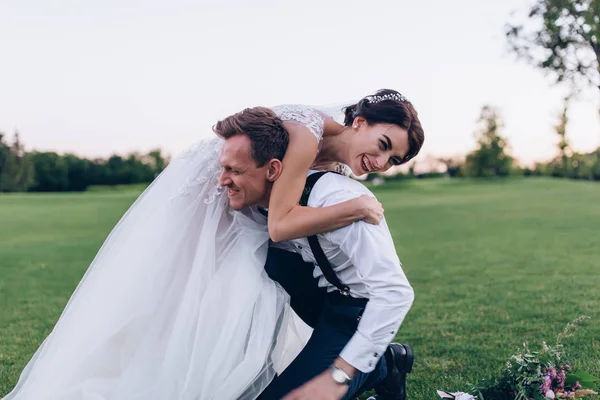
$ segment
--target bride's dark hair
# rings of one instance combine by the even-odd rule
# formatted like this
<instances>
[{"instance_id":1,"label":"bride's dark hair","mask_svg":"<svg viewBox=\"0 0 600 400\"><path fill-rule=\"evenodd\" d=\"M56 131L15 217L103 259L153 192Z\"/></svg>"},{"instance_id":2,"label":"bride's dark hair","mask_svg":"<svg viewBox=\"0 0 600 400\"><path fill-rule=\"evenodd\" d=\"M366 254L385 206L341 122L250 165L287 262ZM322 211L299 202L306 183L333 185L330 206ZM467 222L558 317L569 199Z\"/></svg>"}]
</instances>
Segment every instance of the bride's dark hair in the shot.
<instances>
[{"instance_id":1,"label":"bride's dark hair","mask_svg":"<svg viewBox=\"0 0 600 400\"><path fill-rule=\"evenodd\" d=\"M424 142L424 132L416 111L411 103L397 91L389 89L381 89L373 95L366 96L356 104L346 107L344 111L345 116L344 123L345 126L351 126L355 118L360 116L366 119L368 125L373 125L379 123L386 123L398 125L408 131L409 151L401 161L401 164L408 162L418 154Z\"/></svg>"}]
</instances>

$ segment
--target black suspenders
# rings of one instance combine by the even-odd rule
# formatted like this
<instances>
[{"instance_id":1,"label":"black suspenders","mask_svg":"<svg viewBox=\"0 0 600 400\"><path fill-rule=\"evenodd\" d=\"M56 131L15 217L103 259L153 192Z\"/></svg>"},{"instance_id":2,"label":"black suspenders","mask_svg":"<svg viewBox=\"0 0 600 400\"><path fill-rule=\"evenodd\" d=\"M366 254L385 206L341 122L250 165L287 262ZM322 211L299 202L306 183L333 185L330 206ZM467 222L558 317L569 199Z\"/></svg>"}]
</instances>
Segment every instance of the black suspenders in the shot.
<instances>
[{"instance_id":1,"label":"black suspenders","mask_svg":"<svg viewBox=\"0 0 600 400\"><path fill-rule=\"evenodd\" d=\"M346 296L349 296L349 287L343 284L336 275L329 261L325 255L316 235L314 235L307 238L313 254L324 276L328 282L338 288L341 293ZM308 200L311 192L315 184L326 172L316 172L307 177L306 184L300 200L300 206L307 206Z\"/></svg>"}]
</instances>

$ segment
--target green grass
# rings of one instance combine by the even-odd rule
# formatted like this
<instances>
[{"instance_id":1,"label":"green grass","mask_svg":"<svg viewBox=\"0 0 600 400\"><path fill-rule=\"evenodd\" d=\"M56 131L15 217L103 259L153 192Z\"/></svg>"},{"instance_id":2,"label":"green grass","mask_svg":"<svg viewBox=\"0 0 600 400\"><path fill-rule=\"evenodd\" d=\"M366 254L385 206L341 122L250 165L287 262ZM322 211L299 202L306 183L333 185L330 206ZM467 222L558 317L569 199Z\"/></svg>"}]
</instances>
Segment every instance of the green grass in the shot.
<instances>
[{"instance_id":1,"label":"green grass","mask_svg":"<svg viewBox=\"0 0 600 400\"><path fill-rule=\"evenodd\" d=\"M86 191L89 192L141 192L147 188L148 184L146 183L138 183L140 184L122 185L123 184L117 185L92 185L87 187Z\"/></svg>"},{"instance_id":2,"label":"green grass","mask_svg":"<svg viewBox=\"0 0 600 400\"><path fill-rule=\"evenodd\" d=\"M415 367L409 379L410 399L435 399L435 389L465 390L482 378L498 373L506 360L523 342L537 344L544 340L551 342L567 323L582 313L593 319L583 324L575 337L566 341L568 354L576 360L575 365L599 376L600 369L600 184L544 179L522 179L490 182L433 180L396 182L374 189L386 210L386 216L407 275L415 290L416 300L399 333L398 340L412 345L416 353ZM70 295L108 233L139 192L138 190L57 195L0 195L0 397L14 386L22 368L54 324Z\"/></svg>"}]
</instances>

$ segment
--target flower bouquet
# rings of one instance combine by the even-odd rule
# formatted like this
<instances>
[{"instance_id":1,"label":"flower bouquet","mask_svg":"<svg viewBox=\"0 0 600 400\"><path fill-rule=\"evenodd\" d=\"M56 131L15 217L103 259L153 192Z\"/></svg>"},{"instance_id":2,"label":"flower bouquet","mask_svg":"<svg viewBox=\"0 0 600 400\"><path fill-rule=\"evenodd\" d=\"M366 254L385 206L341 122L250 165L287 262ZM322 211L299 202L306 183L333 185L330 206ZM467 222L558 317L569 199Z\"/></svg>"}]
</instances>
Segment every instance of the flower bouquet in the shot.
<instances>
[{"instance_id":1,"label":"flower bouquet","mask_svg":"<svg viewBox=\"0 0 600 400\"><path fill-rule=\"evenodd\" d=\"M474 389L478 396L478 400L533 400L582 398L588 396L596 396L600 379L584 371L573 369L565 358L562 342L564 338L572 336L577 324L587 317L580 317L567 325L563 331L557 337L555 345L551 346L543 342L542 347L535 350L524 344L521 350L510 357L500 378L485 382Z\"/></svg>"},{"instance_id":2,"label":"flower bouquet","mask_svg":"<svg viewBox=\"0 0 600 400\"><path fill-rule=\"evenodd\" d=\"M580 317L567 325L563 331L558 335L555 345L551 346L543 342L540 349L532 349L526 344L515 354L510 357L500 377L489 380L485 380L479 385L473 388L470 392L477 393L476 397L466 393L459 392L453 393L438 391L439 398L490 400L541 400L550 399L597 398L599 378L593 376L585 371L573 369L565 358L562 341L564 338L572 336L577 324L588 317Z\"/></svg>"}]
</instances>

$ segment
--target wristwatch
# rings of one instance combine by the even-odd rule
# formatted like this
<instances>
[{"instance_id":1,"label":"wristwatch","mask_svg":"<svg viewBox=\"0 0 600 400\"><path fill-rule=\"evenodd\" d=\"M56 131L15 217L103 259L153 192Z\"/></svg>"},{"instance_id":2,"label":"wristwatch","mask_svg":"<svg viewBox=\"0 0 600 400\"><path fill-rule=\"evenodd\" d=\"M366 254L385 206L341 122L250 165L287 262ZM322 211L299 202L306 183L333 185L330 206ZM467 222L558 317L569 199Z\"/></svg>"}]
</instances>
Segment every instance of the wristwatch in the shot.
<instances>
[{"instance_id":1,"label":"wristwatch","mask_svg":"<svg viewBox=\"0 0 600 400\"><path fill-rule=\"evenodd\" d=\"M329 369L335 382L341 385L349 385L352 379L349 376L346 372L341 369L338 368L333 365L331 365Z\"/></svg>"}]
</instances>

